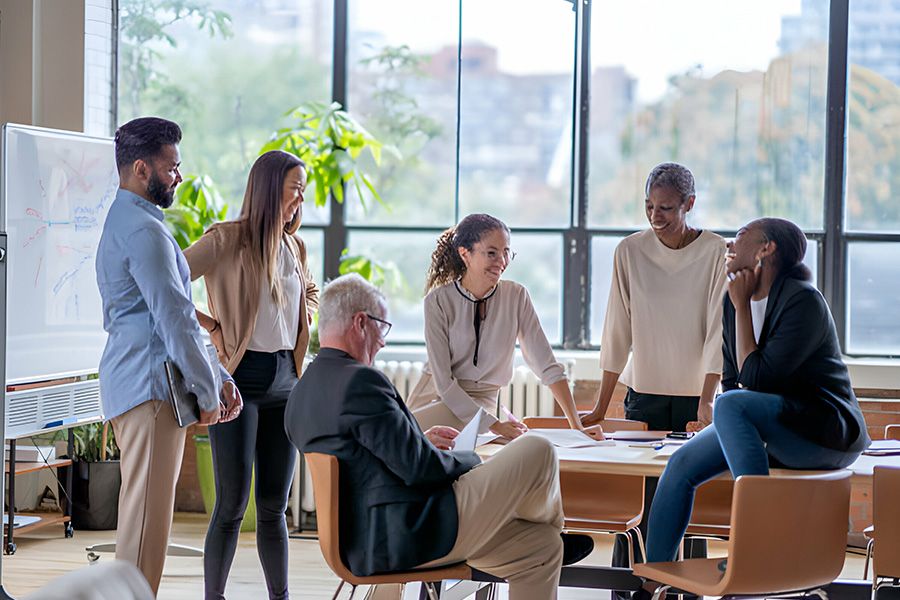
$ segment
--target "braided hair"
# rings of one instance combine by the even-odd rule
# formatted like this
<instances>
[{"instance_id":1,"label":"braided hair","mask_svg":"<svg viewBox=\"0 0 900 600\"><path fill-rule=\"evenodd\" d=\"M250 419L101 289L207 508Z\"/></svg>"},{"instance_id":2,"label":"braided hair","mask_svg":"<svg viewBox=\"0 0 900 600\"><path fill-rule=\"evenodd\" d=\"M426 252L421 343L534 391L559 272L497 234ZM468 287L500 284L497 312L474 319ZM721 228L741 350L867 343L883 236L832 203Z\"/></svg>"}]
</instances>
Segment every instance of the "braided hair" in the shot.
<instances>
[{"instance_id":1,"label":"braided hair","mask_svg":"<svg viewBox=\"0 0 900 600\"><path fill-rule=\"evenodd\" d=\"M466 266L459 253L459 248L465 248L470 251L474 248L475 243L481 241L486 234L499 229L505 231L508 235L510 231L507 225L500 220L488 214L478 213L466 216L455 226L451 227L442 233L437 240L436 247L432 254L431 263L426 278L425 292L459 279L466 272Z\"/></svg>"}]
</instances>

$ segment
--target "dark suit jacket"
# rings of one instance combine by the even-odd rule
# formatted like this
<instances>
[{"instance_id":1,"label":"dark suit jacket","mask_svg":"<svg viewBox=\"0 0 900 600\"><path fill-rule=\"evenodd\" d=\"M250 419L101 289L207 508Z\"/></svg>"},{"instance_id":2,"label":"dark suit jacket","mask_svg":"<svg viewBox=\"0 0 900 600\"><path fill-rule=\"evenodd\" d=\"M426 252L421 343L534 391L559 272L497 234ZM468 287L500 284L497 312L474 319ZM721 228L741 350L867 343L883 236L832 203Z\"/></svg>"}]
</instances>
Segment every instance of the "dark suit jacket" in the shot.
<instances>
[{"instance_id":1,"label":"dark suit jacket","mask_svg":"<svg viewBox=\"0 0 900 600\"><path fill-rule=\"evenodd\" d=\"M868 445L869 440L861 411L853 392L847 368L843 362L832 316L823 296L811 283L783 275L774 282L769 294L758 348L747 357L739 373L736 367L735 311L728 294L724 299L723 324L723 343L724 365L722 384L725 391L738 388L738 384L750 390L781 395L787 400L781 421L804 437L825 447L843 451L860 451Z\"/></svg>"},{"instance_id":2,"label":"dark suit jacket","mask_svg":"<svg viewBox=\"0 0 900 600\"><path fill-rule=\"evenodd\" d=\"M453 453L438 450L427 440L393 385L381 372L366 366L339 350L323 347L290 395L285 411L285 426L288 437L301 452L319 452L337 456L340 464L340 544L345 563L356 576L408 569L448 554L456 540L459 520L452 482L481 462L474 452Z\"/></svg>"}]
</instances>

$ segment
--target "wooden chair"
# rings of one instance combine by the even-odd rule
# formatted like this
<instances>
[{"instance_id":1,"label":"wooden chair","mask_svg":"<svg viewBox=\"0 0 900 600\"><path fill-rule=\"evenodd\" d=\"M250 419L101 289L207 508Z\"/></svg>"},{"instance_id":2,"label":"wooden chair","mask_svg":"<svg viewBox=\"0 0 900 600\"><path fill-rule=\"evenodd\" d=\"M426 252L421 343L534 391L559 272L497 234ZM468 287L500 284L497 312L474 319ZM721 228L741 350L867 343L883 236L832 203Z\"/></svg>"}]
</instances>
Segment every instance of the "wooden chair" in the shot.
<instances>
[{"instance_id":1,"label":"wooden chair","mask_svg":"<svg viewBox=\"0 0 900 600\"><path fill-rule=\"evenodd\" d=\"M727 539L729 537L734 481L730 479L714 479L707 482L697 488L695 496L691 518L685 536L697 538Z\"/></svg>"},{"instance_id":2,"label":"wooden chair","mask_svg":"<svg viewBox=\"0 0 900 600\"><path fill-rule=\"evenodd\" d=\"M691 559L683 561L639 564L634 567L633 574L664 584L654 593L653 600L658 600L670 587L701 596L767 596L791 593L825 595L821 588L830 583L840 574L845 558L846 531L849 514L850 471L837 471L783 476L742 476L735 482L728 556L724 572L719 569L720 559Z\"/></svg>"},{"instance_id":3,"label":"wooden chair","mask_svg":"<svg viewBox=\"0 0 900 600\"><path fill-rule=\"evenodd\" d=\"M431 600L436 600L438 596L434 583L447 579L462 580L471 579L472 571L470 567L462 562L438 568L421 569L359 577L352 574L341 558L339 538L339 464L337 458L331 455L316 453L304 453L312 477L317 517L319 545L326 562L331 569L341 580L332 600L336 599L345 583L352 585L350 597L352 599L358 585L368 585L422 582Z\"/></svg>"},{"instance_id":4,"label":"wooden chair","mask_svg":"<svg viewBox=\"0 0 900 600\"><path fill-rule=\"evenodd\" d=\"M865 529L863 533L868 540L864 565L864 571L863 578L868 579L868 570L871 559L872 559L876 533L876 527L874 521L873 524ZM900 424L893 424L885 427L884 439L889 440L900 440ZM900 498L900 496L895 496L895 498Z\"/></svg>"},{"instance_id":5,"label":"wooden chair","mask_svg":"<svg viewBox=\"0 0 900 600\"><path fill-rule=\"evenodd\" d=\"M900 578L900 511L897 507L900 500L900 467L875 466L874 470L873 483L873 515L874 527L878 534L877 548L873 554L873 600L879 588L887 584L896 585L896 580ZM875 539L873 531L869 547L871 551ZM894 580L885 582L884 579Z\"/></svg>"},{"instance_id":6,"label":"wooden chair","mask_svg":"<svg viewBox=\"0 0 900 600\"><path fill-rule=\"evenodd\" d=\"M635 538L642 554L644 554L644 543L639 527L643 513L644 477L624 475L561 472L560 477L566 532L597 532L624 536L628 539L629 567L635 563L633 541ZM563 417L525 417L522 422L531 429L549 429L568 428L568 421ZM647 423L622 419L606 419L599 424L605 432L628 430L647 430Z\"/></svg>"}]
</instances>

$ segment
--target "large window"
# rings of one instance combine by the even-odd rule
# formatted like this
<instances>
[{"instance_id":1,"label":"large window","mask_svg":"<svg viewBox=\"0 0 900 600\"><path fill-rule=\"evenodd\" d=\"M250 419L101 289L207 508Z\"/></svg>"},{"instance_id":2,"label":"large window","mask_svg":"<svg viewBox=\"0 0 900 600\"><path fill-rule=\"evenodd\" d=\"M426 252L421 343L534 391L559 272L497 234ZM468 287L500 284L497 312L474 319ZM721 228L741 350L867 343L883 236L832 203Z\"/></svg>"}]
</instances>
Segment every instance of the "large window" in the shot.
<instances>
[{"instance_id":1,"label":"large window","mask_svg":"<svg viewBox=\"0 0 900 600\"><path fill-rule=\"evenodd\" d=\"M845 351L852 354L900 355L900 313L894 310L900 258L900 8L896 0L764 0L740 3L711 0L606 2L561 0L461 0L425 4L412 0L214 0L199 4L155 0L120 0L118 123L149 112L176 119L186 127L182 150L187 170L213 176L236 215L249 167L266 137L282 123L284 111L307 100L337 100L387 147L380 164L367 163L383 202L358 199L350 188L344 205L306 211L304 226L313 268L320 281L336 275L342 249L376 260L383 268L393 321L392 342L422 342L422 287L436 236L469 212L489 212L509 223L517 256L506 276L527 285L550 340L568 347L598 347L601 338L615 246L624 236L647 227L643 209L645 179L653 165L672 160L691 167L697 182L697 202L689 218L692 225L730 237L742 224L761 216L781 216L800 224L810 240L806 261L832 306Z\"/></svg>"},{"instance_id":2,"label":"large window","mask_svg":"<svg viewBox=\"0 0 900 600\"><path fill-rule=\"evenodd\" d=\"M333 11L331 0L267 0L259 3L242 0L216 0L212 2L172 2L168 0L119 0L118 124L141 115L156 115L179 122L184 133L181 149L184 175L201 174L211 177L228 206L230 217L236 217L240 210L249 169L272 132L284 125L284 113L305 101L329 101L332 51ZM309 266L319 281L324 273L323 232L311 230L307 236ZM305 203L303 228L328 223L328 212L309 202Z\"/></svg>"},{"instance_id":3,"label":"large window","mask_svg":"<svg viewBox=\"0 0 900 600\"><path fill-rule=\"evenodd\" d=\"M900 295L900 203L896 200L900 194L900 57L900 4L886 0L851 0L850 5L849 34L848 146L847 183L845 218L848 246L847 305L848 309L846 350L851 353L900 355L900 314L895 307Z\"/></svg>"}]
</instances>

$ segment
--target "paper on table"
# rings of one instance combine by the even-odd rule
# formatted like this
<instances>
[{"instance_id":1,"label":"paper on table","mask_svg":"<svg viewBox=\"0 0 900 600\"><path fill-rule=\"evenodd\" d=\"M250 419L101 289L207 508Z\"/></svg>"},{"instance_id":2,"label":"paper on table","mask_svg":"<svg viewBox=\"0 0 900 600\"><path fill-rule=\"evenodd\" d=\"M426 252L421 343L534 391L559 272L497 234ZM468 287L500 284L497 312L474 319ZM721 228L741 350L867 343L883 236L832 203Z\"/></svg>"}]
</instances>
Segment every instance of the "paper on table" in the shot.
<instances>
[{"instance_id":1,"label":"paper on table","mask_svg":"<svg viewBox=\"0 0 900 600\"><path fill-rule=\"evenodd\" d=\"M579 448L599 446L615 446L615 442L609 439L600 441L596 440L588 435L577 430L567 429L530 429L527 435L537 435L543 437L552 443L554 446L564 448Z\"/></svg>"},{"instance_id":2,"label":"paper on table","mask_svg":"<svg viewBox=\"0 0 900 600\"><path fill-rule=\"evenodd\" d=\"M454 451L474 451L478 438L478 434L482 417L485 413L480 407L479 410L470 422L468 423L454 440Z\"/></svg>"},{"instance_id":3,"label":"paper on table","mask_svg":"<svg viewBox=\"0 0 900 600\"><path fill-rule=\"evenodd\" d=\"M887 456L900 454L900 440L876 440L871 442L870 446L868 448L863 454L874 456Z\"/></svg>"}]
</instances>

